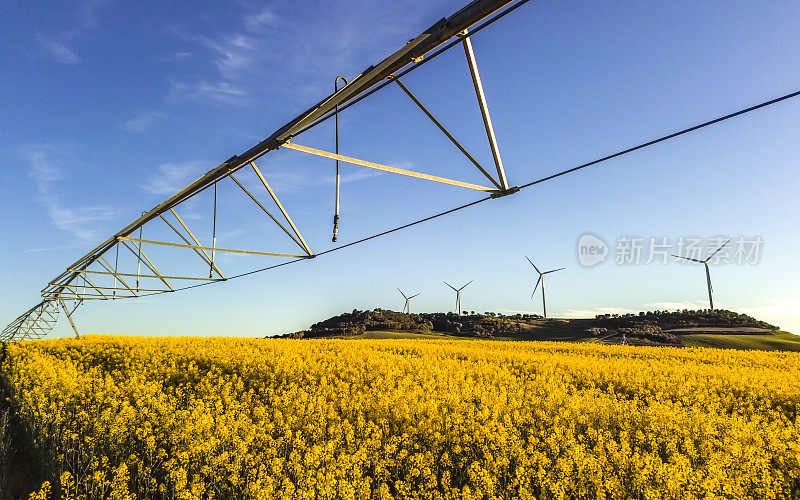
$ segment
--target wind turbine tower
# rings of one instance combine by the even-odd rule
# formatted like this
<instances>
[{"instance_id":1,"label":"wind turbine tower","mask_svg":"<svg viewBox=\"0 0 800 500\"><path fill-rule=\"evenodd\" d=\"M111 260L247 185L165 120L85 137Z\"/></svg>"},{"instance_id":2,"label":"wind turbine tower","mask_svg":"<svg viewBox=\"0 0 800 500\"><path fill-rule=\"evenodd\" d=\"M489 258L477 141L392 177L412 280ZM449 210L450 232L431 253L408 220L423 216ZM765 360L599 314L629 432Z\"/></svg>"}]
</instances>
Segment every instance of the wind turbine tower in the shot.
<instances>
[{"instance_id":1,"label":"wind turbine tower","mask_svg":"<svg viewBox=\"0 0 800 500\"><path fill-rule=\"evenodd\" d=\"M401 294L405 300L405 303L403 311L405 313L410 314L410 300L421 294L419 293L410 296L406 296L404 292L398 288L398 290Z\"/></svg>"},{"instance_id":2,"label":"wind turbine tower","mask_svg":"<svg viewBox=\"0 0 800 500\"><path fill-rule=\"evenodd\" d=\"M707 281L707 285L710 308L712 310L714 309L712 293L712 285L711 281L709 268L708 263L717 253L730 243L731 239L727 241L708 256L705 260L700 260L688 257L685 257L677 255L672 256L681 259L697 263L701 263L704 264Z\"/></svg>"},{"instance_id":3,"label":"wind turbine tower","mask_svg":"<svg viewBox=\"0 0 800 500\"><path fill-rule=\"evenodd\" d=\"M544 319L547 319L546 309L545 286L545 275L565 269L564 267L548 271L541 272L529 258L525 256L528 261L535 269L539 276L535 286L531 295L532 300L540 282L542 286L542 293L543 315Z\"/></svg>"},{"instance_id":4,"label":"wind turbine tower","mask_svg":"<svg viewBox=\"0 0 800 500\"><path fill-rule=\"evenodd\" d=\"M461 301L461 291L465 288L470 284L471 284L473 280L459 288L458 289L449 284L448 282L443 282L454 291L456 292L456 310L459 316L463 315L462 314Z\"/></svg>"}]
</instances>

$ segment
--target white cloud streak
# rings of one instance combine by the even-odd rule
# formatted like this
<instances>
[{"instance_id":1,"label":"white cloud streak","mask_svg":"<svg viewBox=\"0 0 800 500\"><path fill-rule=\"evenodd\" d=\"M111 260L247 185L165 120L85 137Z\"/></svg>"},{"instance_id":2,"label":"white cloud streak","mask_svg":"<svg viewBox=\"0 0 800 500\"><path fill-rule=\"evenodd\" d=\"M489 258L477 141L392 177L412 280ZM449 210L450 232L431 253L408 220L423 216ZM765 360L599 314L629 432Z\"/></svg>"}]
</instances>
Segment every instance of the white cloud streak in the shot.
<instances>
[{"instance_id":1,"label":"white cloud streak","mask_svg":"<svg viewBox=\"0 0 800 500\"><path fill-rule=\"evenodd\" d=\"M141 133L147 131L153 124L167 117L164 113L152 110L146 110L122 123L122 128L130 132L137 133Z\"/></svg>"},{"instance_id":2,"label":"white cloud streak","mask_svg":"<svg viewBox=\"0 0 800 500\"><path fill-rule=\"evenodd\" d=\"M37 35L37 41L55 61L65 64L77 64L83 61L67 44L68 39L73 37L67 34L66 35L54 36Z\"/></svg>"},{"instance_id":3,"label":"white cloud streak","mask_svg":"<svg viewBox=\"0 0 800 500\"><path fill-rule=\"evenodd\" d=\"M681 310L685 309L690 310L700 310L708 308L708 302L674 301L665 301L663 302L658 302L646 304L645 306L647 310Z\"/></svg>"},{"instance_id":4,"label":"white cloud streak","mask_svg":"<svg viewBox=\"0 0 800 500\"><path fill-rule=\"evenodd\" d=\"M81 240L90 240L97 239L101 232L99 226L113 218L117 215L117 211L111 207L102 205L94 206L67 206L58 194L53 191L52 184L64 178L60 170L53 166L52 157L58 153L59 149L52 145L44 144L35 144L24 148L23 155L30 166L30 175L36 186L38 193L38 200L45 208L49 219L57 228L68 233Z\"/></svg>"},{"instance_id":5,"label":"white cloud streak","mask_svg":"<svg viewBox=\"0 0 800 500\"><path fill-rule=\"evenodd\" d=\"M259 32L265 27L273 27L277 26L279 22L279 18L269 6L264 6L261 11L254 15L248 16L245 21L245 27L250 31L255 32Z\"/></svg>"},{"instance_id":6,"label":"white cloud streak","mask_svg":"<svg viewBox=\"0 0 800 500\"><path fill-rule=\"evenodd\" d=\"M181 26L171 28L174 34L193 46L185 51L197 52L215 72L202 74L194 81L185 78L174 89L174 94L192 99L207 98L212 101L227 103L247 103L250 95L256 92L263 96L265 87L278 94L290 93L292 97L303 101L320 97L330 91L330 84L320 85L320 78L341 73L347 74L363 69L364 63L381 56L404 41L401 35L411 33L436 7L421 4L416 18L403 17L400 23L385 23L387 5L371 0L361 0L348 4L348 9L341 9L336 3L324 4L313 9L292 9L291 13L284 15L268 5L259 9L247 8L242 12L239 28L215 35L199 34ZM219 89L224 82L240 92L210 92L208 87ZM329 16L336 12L337 23L331 23Z\"/></svg>"},{"instance_id":7,"label":"white cloud streak","mask_svg":"<svg viewBox=\"0 0 800 500\"><path fill-rule=\"evenodd\" d=\"M596 317L597 315L608 314L619 314L619 315L631 313L637 313L638 311L631 309L612 307L595 307L597 308L577 309L570 309L565 311L559 315L560 317L574 319L588 319Z\"/></svg>"},{"instance_id":8,"label":"white cloud streak","mask_svg":"<svg viewBox=\"0 0 800 500\"><path fill-rule=\"evenodd\" d=\"M78 64L82 62L82 58L70 46L71 42L79 38L86 38L88 32L96 29L99 24L97 11L105 4L107 0L79 0L70 10L68 16L72 27L61 32L45 34L41 33L36 33L36 39L39 44L52 59L63 64Z\"/></svg>"},{"instance_id":9,"label":"white cloud streak","mask_svg":"<svg viewBox=\"0 0 800 500\"><path fill-rule=\"evenodd\" d=\"M179 82L173 82L171 92L173 97L179 97L195 100L210 100L226 104L237 105L243 103L242 98L247 94L244 90L228 82L222 81L213 82L205 80L201 80L190 84Z\"/></svg>"},{"instance_id":10,"label":"white cloud streak","mask_svg":"<svg viewBox=\"0 0 800 500\"><path fill-rule=\"evenodd\" d=\"M208 162L202 161L187 161L181 162L165 163L157 166L158 173L152 177L145 183L139 184L139 187L149 194L162 196L174 194L186 186L193 180L200 176L208 168Z\"/></svg>"}]
</instances>

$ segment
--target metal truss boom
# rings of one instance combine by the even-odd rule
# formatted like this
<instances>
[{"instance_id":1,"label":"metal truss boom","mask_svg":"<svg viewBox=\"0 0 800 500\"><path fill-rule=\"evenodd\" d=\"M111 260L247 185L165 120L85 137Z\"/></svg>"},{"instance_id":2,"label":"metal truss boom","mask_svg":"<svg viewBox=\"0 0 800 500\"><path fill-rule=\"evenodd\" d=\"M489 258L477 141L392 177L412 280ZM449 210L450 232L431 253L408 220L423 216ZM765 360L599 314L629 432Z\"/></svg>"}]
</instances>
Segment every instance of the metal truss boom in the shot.
<instances>
[{"instance_id":1,"label":"metal truss boom","mask_svg":"<svg viewBox=\"0 0 800 500\"><path fill-rule=\"evenodd\" d=\"M78 269L83 269L96 260L97 256L103 254L114 246L120 237L127 237L146 223L229 175L250 162L279 147L308 125L375 86L401 69L423 58L425 54L441 45L464 30L512 2L514 0L474 0L454 14L437 22L402 48L376 65L371 66L343 87L300 114L266 138L242 154L231 157L134 221L75 262L67 267Z\"/></svg>"}]
</instances>

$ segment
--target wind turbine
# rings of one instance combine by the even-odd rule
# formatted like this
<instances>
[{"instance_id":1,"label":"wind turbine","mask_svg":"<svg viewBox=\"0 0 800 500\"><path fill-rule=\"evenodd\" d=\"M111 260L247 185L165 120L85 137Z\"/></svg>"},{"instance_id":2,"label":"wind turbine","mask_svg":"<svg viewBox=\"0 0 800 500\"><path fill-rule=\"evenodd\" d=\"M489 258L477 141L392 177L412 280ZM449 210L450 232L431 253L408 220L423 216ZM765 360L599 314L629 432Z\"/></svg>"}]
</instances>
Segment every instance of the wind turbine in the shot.
<instances>
[{"instance_id":1,"label":"wind turbine","mask_svg":"<svg viewBox=\"0 0 800 500\"><path fill-rule=\"evenodd\" d=\"M406 296L398 287L398 290L404 298L405 299L405 303L403 311L405 313L410 314L410 300L417 296L421 294L419 293L410 296Z\"/></svg>"},{"instance_id":2,"label":"wind turbine","mask_svg":"<svg viewBox=\"0 0 800 500\"><path fill-rule=\"evenodd\" d=\"M446 285L456 292L456 309L459 316L461 316L462 312L461 305L461 291L475 280L471 280L471 281L461 287L457 289L448 283L444 282Z\"/></svg>"},{"instance_id":3,"label":"wind turbine","mask_svg":"<svg viewBox=\"0 0 800 500\"><path fill-rule=\"evenodd\" d=\"M714 309L712 293L712 287L709 268L708 263L713 256L726 246L732 240L730 239L727 241L708 256L705 260L700 260L688 257L685 257L673 254L672 256L676 258L703 264L705 269L710 307L711 311Z\"/></svg>"},{"instance_id":4,"label":"wind turbine","mask_svg":"<svg viewBox=\"0 0 800 500\"><path fill-rule=\"evenodd\" d=\"M532 299L537 289L540 282L542 286L542 292L543 314L544 319L547 319L546 310L545 287L545 281L544 279L545 275L551 273L565 269L564 267L544 272L540 271L526 255L525 257L528 261L534 268L539 275L538 279L531 295L531 299Z\"/></svg>"}]
</instances>

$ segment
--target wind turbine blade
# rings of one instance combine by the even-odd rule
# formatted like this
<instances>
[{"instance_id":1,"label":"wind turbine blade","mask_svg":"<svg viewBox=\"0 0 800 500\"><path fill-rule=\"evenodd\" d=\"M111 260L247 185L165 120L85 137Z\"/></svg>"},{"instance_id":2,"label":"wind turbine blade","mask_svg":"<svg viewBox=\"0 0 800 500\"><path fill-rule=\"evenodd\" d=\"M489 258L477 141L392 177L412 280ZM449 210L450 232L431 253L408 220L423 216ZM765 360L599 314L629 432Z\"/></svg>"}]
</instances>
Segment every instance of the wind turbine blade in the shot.
<instances>
[{"instance_id":1,"label":"wind turbine blade","mask_svg":"<svg viewBox=\"0 0 800 500\"><path fill-rule=\"evenodd\" d=\"M409 297L408 298L409 300L415 298L415 297L420 295L422 293L418 293Z\"/></svg>"},{"instance_id":2,"label":"wind turbine blade","mask_svg":"<svg viewBox=\"0 0 800 500\"><path fill-rule=\"evenodd\" d=\"M409 299L408 298L398 287L398 290L405 299Z\"/></svg>"},{"instance_id":3,"label":"wind turbine blade","mask_svg":"<svg viewBox=\"0 0 800 500\"><path fill-rule=\"evenodd\" d=\"M709 291L713 291L713 288L710 276L710 273L709 268L707 264L705 264L706 275L707 277L707 282Z\"/></svg>"},{"instance_id":4,"label":"wind turbine blade","mask_svg":"<svg viewBox=\"0 0 800 500\"><path fill-rule=\"evenodd\" d=\"M566 269L562 267L562 268L555 269L553 270L547 271L541 274L547 274L562 270Z\"/></svg>"},{"instance_id":5,"label":"wind turbine blade","mask_svg":"<svg viewBox=\"0 0 800 500\"><path fill-rule=\"evenodd\" d=\"M465 288L475 280L472 280L470 281L466 284L462 286L459 290L459 291L464 289Z\"/></svg>"},{"instance_id":6,"label":"wind turbine blade","mask_svg":"<svg viewBox=\"0 0 800 500\"><path fill-rule=\"evenodd\" d=\"M704 262L708 262L712 257L726 246L729 244L732 239L732 238L728 240L721 246L708 256Z\"/></svg>"},{"instance_id":7,"label":"wind turbine blade","mask_svg":"<svg viewBox=\"0 0 800 500\"><path fill-rule=\"evenodd\" d=\"M459 291L457 289L448 283L446 282L443 283L445 284L449 287L455 291Z\"/></svg>"},{"instance_id":8,"label":"wind turbine blade","mask_svg":"<svg viewBox=\"0 0 800 500\"><path fill-rule=\"evenodd\" d=\"M697 259L686 257L681 256L672 254L672 256L681 259L691 261L699 263L703 263L705 262Z\"/></svg>"},{"instance_id":9,"label":"wind turbine blade","mask_svg":"<svg viewBox=\"0 0 800 500\"><path fill-rule=\"evenodd\" d=\"M538 273L542 274L541 273L539 270L531 260L526 255L525 257L528 261L534 268L537 272Z\"/></svg>"},{"instance_id":10,"label":"wind turbine blade","mask_svg":"<svg viewBox=\"0 0 800 500\"><path fill-rule=\"evenodd\" d=\"M541 273L538 279L531 295L531 299L533 299L534 296L536 291L538 288L538 286L542 279L542 276Z\"/></svg>"}]
</instances>

